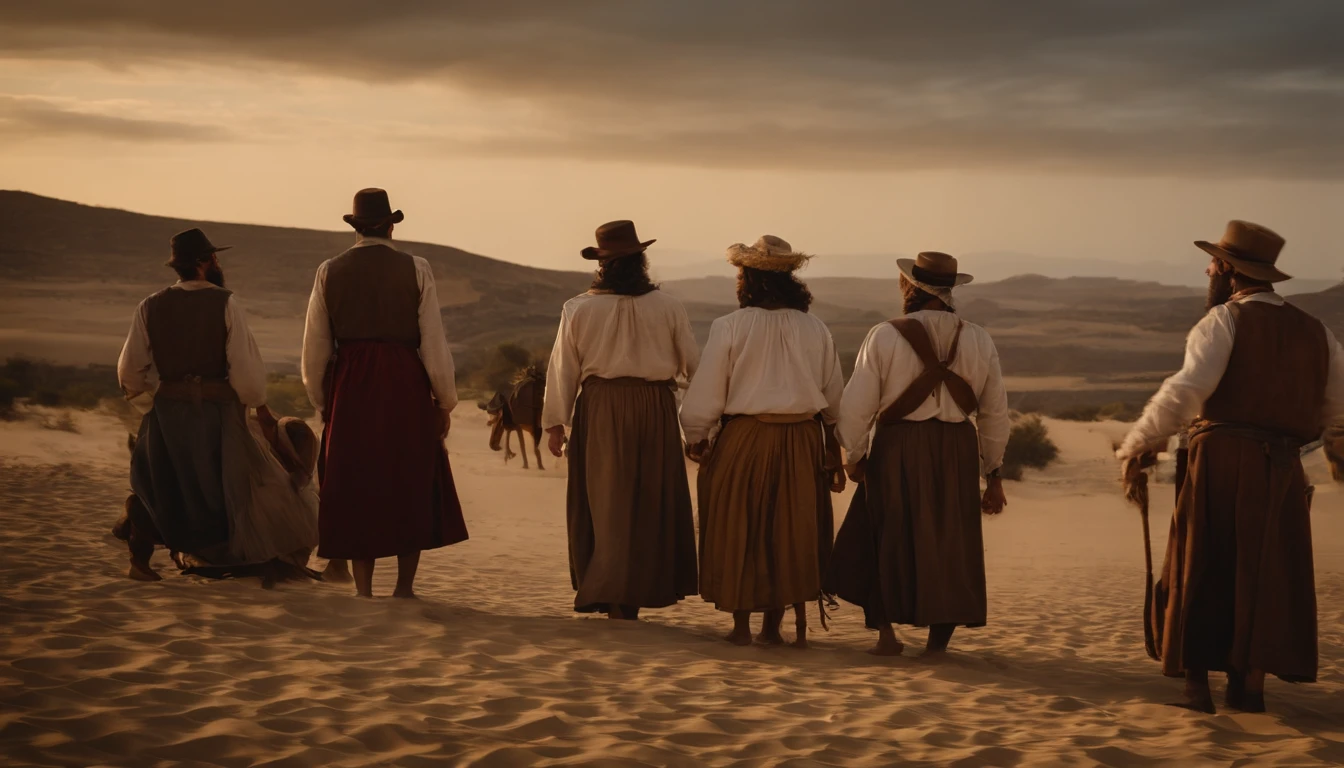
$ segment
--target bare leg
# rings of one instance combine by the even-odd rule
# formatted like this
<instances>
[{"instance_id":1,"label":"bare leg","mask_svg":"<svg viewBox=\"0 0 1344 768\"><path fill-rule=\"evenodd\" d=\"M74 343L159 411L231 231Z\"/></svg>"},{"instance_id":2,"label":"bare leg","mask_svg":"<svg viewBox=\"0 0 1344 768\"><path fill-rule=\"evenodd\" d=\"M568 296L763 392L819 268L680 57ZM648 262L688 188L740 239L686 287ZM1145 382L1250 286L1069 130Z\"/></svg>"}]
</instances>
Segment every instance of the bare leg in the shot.
<instances>
[{"instance_id":1,"label":"bare leg","mask_svg":"<svg viewBox=\"0 0 1344 768\"><path fill-rule=\"evenodd\" d=\"M749 624L750 611L733 611L734 629L725 639L730 642L736 645L743 646L750 645L752 641Z\"/></svg>"},{"instance_id":2,"label":"bare leg","mask_svg":"<svg viewBox=\"0 0 1344 768\"><path fill-rule=\"evenodd\" d=\"M517 431L520 447L520 453L522 458L524 470L529 468L526 447L523 430L520 427Z\"/></svg>"},{"instance_id":3,"label":"bare leg","mask_svg":"<svg viewBox=\"0 0 1344 768\"><path fill-rule=\"evenodd\" d=\"M880 626L878 644L868 653L878 656L898 656L902 654L904 646L897 636L891 624L887 623Z\"/></svg>"},{"instance_id":4,"label":"bare leg","mask_svg":"<svg viewBox=\"0 0 1344 768\"><path fill-rule=\"evenodd\" d=\"M375 561L371 559L361 560L352 560L353 573L357 597L372 598L372 579Z\"/></svg>"},{"instance_id":5,"label":"bare leg","mask_svg":"<svg viewBox=\"0 0 1344 768\"><path fill-rule=\"evenodd\" d=\"M136 517L143 519L148 515L137 496L131 495L125 503L126 514L122 519L126 521L124 526L118 523L124 533L130 554L130 566L127 577L139 581L158 581L163 578L154 571L150 563L155 545L155 538L151 533L136 526L132 519L132 510L137 511Z\"/></svg>"},{"instance_id":6,"label":"bare leg","mask_svg":"<svg viewBox=\"0 0 1344 768\"><path fill-rule=\"evenodd\" d=\"M1210 689L1207 670L1188 669L1186 673L1183 700L1172 704L1177 707L1210 714L1216 713Z\"/></svg>"},{"instance_id":7,"label":"bare leg","mask_svg":"<svg viewBox=\"0 0 1344 768\"><path fill-rule=\"evenodd\" d=\"M534 447L534 451L539 471L544 469L542 462L542 453L540 447L541 437L543 432L539 426L534 426L533 429Z\"/></svg>"},{"instance_id":8,"label":"bare leg","mask_svg":"<svg viewBox=\"0 0 1344 768\"><path fill-rule=\"evenodd\" d=\"M780 631L784 614L784 609L772 609L763 613L761 632L755 637L755 641L767 645L783 645L785 641Z\"/></svg>"},{"instance_id":9,"label":"bare leg","mask_svg":"<svg viewBox=\"0 0 1344 768\"><path fill-rule=\"evenodd\" d=\"M792 644L794 648L804 649L808 648L808 642L806 638L807 630L806 603L796 603L793 605L795 616L796 639Z\"/></svg>"},{"instance_id":10,"label":"bare leg","mask_svg":"<svg viewBox=\"0 0 1344 768\"><path fill-rule=\"evenodd\" d=\"M410 554L398 556L398 576L396 586L393 594L393 598L416 599L413 589L413 584L416 574L420 557L420 551Z\"/></svg>"},{"instance_id":11,"label":"bare leg","mask_svg":"<svg viewBox=\"0 0 1344 768\"><path fill-rule=\"evenodd\" d=\"M344 559L334 559L329 561L327 566L322 573L322 580L333 583L349 583L353 580L349 568L349 562Z\"/></svg>"},{"instance_id":12,"label":"bare leg","mask_svg":"<svg viewBox=\"0 0 1344 768\"><path fill-rule=\"evenodd\" d=\"M956 624L936 624L930 626L929 634L925 651L926 654L942 653L946 651L956 627Z\"/></svg>"},{"instance_id":13,"label":"bare leg","mask_svg":"<svg viewBox=\"0 0 1344 768\"><path fill-rule=\"evenodd\" d=\"M1244 712L1260 713L1266 711L1264 697L1265 672L1258 670L1251 670L1242 677L1242 700L1235 704L1231 701L1231 680L1229 676L1229 705Z\"/></svg>"}]
</instances>

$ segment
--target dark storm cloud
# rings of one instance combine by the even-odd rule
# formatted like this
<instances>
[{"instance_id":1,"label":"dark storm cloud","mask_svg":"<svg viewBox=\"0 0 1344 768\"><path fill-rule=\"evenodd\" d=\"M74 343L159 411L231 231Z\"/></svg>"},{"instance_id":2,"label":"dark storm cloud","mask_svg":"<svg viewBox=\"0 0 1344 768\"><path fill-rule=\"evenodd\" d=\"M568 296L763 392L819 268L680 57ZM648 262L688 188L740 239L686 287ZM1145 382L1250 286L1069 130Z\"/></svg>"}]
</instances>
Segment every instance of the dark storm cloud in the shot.
<instances>
[{"instance_id":1,"label":"dark storm cloud","mask_svg":"<svg viewBox=\"0 0 1344 768\"><path fill-rule=\"evenodd\" d=\"M136 142L182 141L186 142L217 141L229 138L230 133L219 127L166 120L131 118L70 109L58 103L39 99L0 96L0 135L10 140L77 136Z\"/></svg>"},{"instance_id":2,"label":"dark storm cloud","mask_svg":"<svg viewBox=\"0 0 1344 768\"><path fill-rule=\"evenodd\" d=\"M442 81L502 100L525 99L539 109L537 118L491 140L443 145L455 151L597 157L722 166L856 168L1002 167L1339 178L1344 172L1344 52L1344 3L1337 0L1079 0L904 2L598 0L515 2L301 0L196 4L160 1L45 0L40 3L0 3L8 21L0 30L0 46L16 56L74 58L118 65L133 61L190 59L249 66L286 64L366 81Z\"/></svg>"}]
</instances>

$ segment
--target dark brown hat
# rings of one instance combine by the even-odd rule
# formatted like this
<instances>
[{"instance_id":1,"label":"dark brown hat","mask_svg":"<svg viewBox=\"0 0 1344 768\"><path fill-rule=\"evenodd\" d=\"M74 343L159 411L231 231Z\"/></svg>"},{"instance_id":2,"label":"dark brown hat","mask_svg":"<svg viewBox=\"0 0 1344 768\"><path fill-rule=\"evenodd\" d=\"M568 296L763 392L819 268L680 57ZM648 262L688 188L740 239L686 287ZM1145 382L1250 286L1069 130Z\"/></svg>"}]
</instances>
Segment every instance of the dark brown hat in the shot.
<instances>
[{"instance_id":1,"label":"dark brown hat","mask_svg":"<svg viewBox=\"0 0 1344 768\"><path fill-rule=\"evenodd\" d=\"M216 252L227 250L233 246L214 246L200 228L194 228L178 233L170 239L171 255L168 265L197 263L207 260Z\"/></svg>"},{"instance_id":2,"label":"dark brown hat","mask_svg":"<svg viewBox=\"0 0 1344 768\"><path fill-rule=\"evenodd\" d=\"M627 220L619 220L600 225L596 231L597 247L584 248L581 252L584 259L602 261L643 252L657 240L639 241L633 222Z\"/></svg>"},{"instance_id":3,"label":"dark brown hat","mask_svg":"<svg viewBox=\"0 0 1344 768\"><path fill-rule=\"evenodd\" d=\"M366 188L356 193L353 202L353 213L343 216L345 222L356 228L368 228L390 223L395 224L404 220L404 213L400 210L392 211L386 190L376 188Z\"/></svg>"},{"instance_id":4,"label":"dark brown hat","mask_svg":"<svg viewBox=\"0 0 1344 768\"><path fill-rule=\"evenodd\" d=\"M1222 240L1215 244L1205 241L1196 241L1195 245L1217 258L1231 265L1235 271L1255 280L1271 282L1281 282L1292 278L1274 266L1285 243L1285 239L1266 227L1240 220L1229 221Z\"/></svg>"}]
</instances>

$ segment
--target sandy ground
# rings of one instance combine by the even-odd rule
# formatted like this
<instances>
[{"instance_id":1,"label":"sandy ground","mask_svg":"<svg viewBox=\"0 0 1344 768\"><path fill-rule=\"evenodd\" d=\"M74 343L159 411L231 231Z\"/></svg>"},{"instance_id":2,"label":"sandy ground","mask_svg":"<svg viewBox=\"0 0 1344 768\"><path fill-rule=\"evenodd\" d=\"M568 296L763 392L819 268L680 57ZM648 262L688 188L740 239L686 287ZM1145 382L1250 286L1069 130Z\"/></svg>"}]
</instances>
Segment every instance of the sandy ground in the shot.
<instances>
[{"instance_id":1,"label":"sandy ground","mask_svg":"<svg viewBox=\"0 0 1344 768\"><path fill-rule=\"evenodd\" d=\"M1336 764L1344 762L1344 494L1325 483L1319 454L1310 464L1319 488L1315 512L1322 682L1308 687L1269 683L1271 714L1202 716L1161 706L1179 690L1143 653L1141 623L1143 564L1138 516L1119 498L1109 451L1117 426L1050 423L1064 462L1009 487L1010 507L985 527L991 612L988 628L958 632L951 655L935 664L915 656L879 660L863 652L873 641L857 608L844 605L810 651L732 647L718 639L730 622L696 598L631 625L572 615L565 546L563 464L529 472L489 451L478 411L460 413L449 445L472 536L465 544L425 554L419 581L420 602L355 600L346 585L287 584L267 593L253 580L211 582L170 572L165 554L155 555L167 578L157 585L125 581L125 550L106 533L127 490L124 430L111 416L81 414L78 434L44 429L39 418L0 426L0 761L6 765L114 765L331 766L465 764L756 765L1065 765ZM1160 553L1169 516L1159 511L1152 521ZM382 566L374 586L388 595L393 569ZM1169 509L1171 486L1158 486L1155 508ZM912 647L923 642L922 632L905 633Z\"/></svg>"}]
</instances>

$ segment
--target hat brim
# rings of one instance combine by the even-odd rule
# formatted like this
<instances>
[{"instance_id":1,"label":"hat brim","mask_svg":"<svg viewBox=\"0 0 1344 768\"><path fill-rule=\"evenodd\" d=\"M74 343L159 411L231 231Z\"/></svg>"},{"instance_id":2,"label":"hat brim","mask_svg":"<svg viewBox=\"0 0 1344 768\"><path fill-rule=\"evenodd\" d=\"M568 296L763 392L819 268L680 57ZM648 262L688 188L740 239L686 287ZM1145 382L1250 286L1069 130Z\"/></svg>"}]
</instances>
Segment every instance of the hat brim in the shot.
<instances>
[{"instance_id":1,"label":"hat brim","mask_svg":"<svg viewBox=\"0 0 1344 768\"><path fill-rule=\"evenodd\" d=\"M618 249L604 249L596 247L586 247L580 253L583 258L589 260L602 261L645 252L649 246L656 242L656 238L640 242L637 247Z\"/></svg>"},{"instance_id":2,"label":"hat brim","mask_svg":"<svg viewBox=\"0 0 1344 768\"><path fill-rule=\"evenodd\" d=\"M957 272L952 285L935 285L922 281L912 273L917 260L908 258L897 259L897 266L902 275L919 287L934 290L943 290L968 284L974 281L973 275Z\"/></svg>"},{"instance_id":3,"label":"hat brim","mask_svg":"<svg viewBox=\"0 0 1344 768\"><path fill-rule=\"evenodd\" d=\"M1290 275L1283 272L1273 265L1243 259L1217 244L1206 241L1194 241L1195 245L1212 256L1231 265L1235 271L1252 279L1275 283L1293 279Z\"/></svg>"},{"instance_id":4,"label":"hat brim","mask_svg":"<svg viewBox=\"0 0 1344 768\"><path fill-rule=\"evenodd\" d=\"M801 252L777 253L771 254L741 243L730 246L727 250L727 261L732 265L740 268L745 267L764 271L781 272L793 272L805 266L812 256Z\"/></svg>"},{"instance_id":5,"label":"hat brim","mask_svg":"<svg viewBox=\"0 0 1344 768\"><path fill-rule=\"evenodd\" d=\"M223 246L213 246L210 250L192 258L198 263L205 260L218 253L233 248L230 244ZM189 258L185 255L180 256L174 253L164 265L172 267L178 264L183 263L183 259Z\"/></svg>"},{"instance_id":6,"label":"hat brim","mask_svg":"<svg viewBox=\"0 0 1344 768\"><path fill-rule=\"evenodd\" d=\"M353 227L365 227L376 226L384 224L394 224L401 223L404 219L404 215L401 210L397 210L386 216L366 217L362 217L351 214L347 214L342 217L345 222Z\"/></svg>"}]
</instances>

